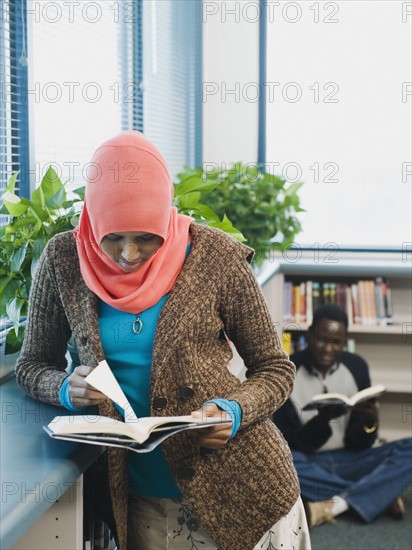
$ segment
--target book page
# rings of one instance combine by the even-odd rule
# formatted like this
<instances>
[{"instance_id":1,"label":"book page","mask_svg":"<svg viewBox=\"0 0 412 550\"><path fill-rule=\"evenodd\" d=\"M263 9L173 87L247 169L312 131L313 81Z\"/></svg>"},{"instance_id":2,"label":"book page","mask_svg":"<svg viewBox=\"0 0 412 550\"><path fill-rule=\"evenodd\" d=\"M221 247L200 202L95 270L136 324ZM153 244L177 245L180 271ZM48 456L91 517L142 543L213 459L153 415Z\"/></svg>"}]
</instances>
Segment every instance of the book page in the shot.
<instances>
[{"instance_id":1,"label":"book page","mask_svg":"<svg viewBox=\"0 0 412 550\"><path fill-rule=\"evenodd\" d=\"M386 391L386 387L381 384L377 384L379 385L372 386L358 392L350 398L342 394L336 393L326 393L322 394L314 395L312 399L306 406L307 407L311 405L316 403L326 405L338 404L340 402L349 406L353 406L358 403L374 397L378 397Z\"/></svg>"},{"instance_id":2,"label":"book page","mask_svg":"<svg viewBox=\"0 0 412 550\"><path fill-rule=\"evenodd\" d=\"M85 379L86 382L111 399L115 403L124 410L125 418L125 423L134 423L139 421L124 393L109 366L105 360L100 362L97 366Z\"/></svg>"},{"instance_id":3,"label":"book page","mask_svg":"<svg viewBox=\"0 0 412 550\"><path fill-rule=\"evenodd\" d=\"M376 385L360 391L351 398L351 404L353 405L371 398L380 396L386 391L386 387L381 384Z\"/></svg>"}]
</instances>

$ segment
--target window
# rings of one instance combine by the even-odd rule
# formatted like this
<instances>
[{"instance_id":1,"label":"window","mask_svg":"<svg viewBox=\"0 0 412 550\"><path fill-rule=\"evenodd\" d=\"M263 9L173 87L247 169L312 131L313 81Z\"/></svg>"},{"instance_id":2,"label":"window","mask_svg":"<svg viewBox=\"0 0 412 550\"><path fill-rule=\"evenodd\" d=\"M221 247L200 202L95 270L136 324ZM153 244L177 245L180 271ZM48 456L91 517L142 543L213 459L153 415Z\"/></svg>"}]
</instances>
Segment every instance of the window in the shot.
<instances>
[{"instance_id":1,"label":"window","mask_svg":"<svg viewBox=\"0 0 412 550\"><path fill-rule=\"evenodd\" d=\"M8 180L12 173L20 170L17 189L20 194L28 196L29 192L28 170L29 166L28 135L28 111L23 91L27 81L26 41L27 37L25 21L25 1L12 2L8 0L3 0L0 9L0 49L3 53L0 57L1 92L0 105L0 194L5 188Z\"/></svg>"},{"instance_id":2,"label":"window","mask_svg":"<svg viewBox=\"0 0 412 550\"><path fill-rule=\"evenodd\" d=\"M193 167L201 165L201 128L200 124L201 102L201 0L145 0L143 4L143 106L145 134L155 143L165 157L173 177L186 165Z\"/></svg>"},{"instance_id":3,"label":"window","mask_svg":"<svg viewBox=\"0 0 412 550\"><path fill-rule=\"evenodd\" d=\"M20 168L25 179L25 188L20 189L28 195L39 183L51 163L61 178L69 183L69 189L84 185L91 156L97 145L123 129L143 130L156 144L166 157L173 175L187 165L201 165L201 132L200 128L201 92L201 0L184 1L180 0L135 0L128 2L41 2L34 0L2 1L1 54L2 93L7 95L8 103L1 102L1 141L2 169L8 169L9 175ZM28 53L25 57L27 27Z\"/></svg>"},{"instance_id":4,"label":"window","mask_svg":"<svg viewBox=\"0 0 412 550\"><path fill-rule=\"evenodd\" d=\"M301 189L302 205L308 212L300 216L304 231L295 239L301 244L334 242L340 245L365 245L402 248L403 243L411 241L411 106L412 102L411 63L411 15L405 2L395 1L359 1L355 2L282 2L273 4L266 14L267 28L267 135L266 161L273 172L283 174L289 181L305 181Z\"/></svg>"},{"instance_id":5,"label":"window","mask_svg":"<svg viewBox=\"0 0 412 550\"><path fill-rule=\"evenodd\" d=\"M84 184L89 162L95 148L104 141L122 130L122 108L125 95L121 71L120 59L129 67L121 41L123 35L130 39L133 21L128 22L120 10L121 3L104 2L68 3L29 1L27 9L29 26L31 33L30 79L28 89L28 97L32 115L30 119L35 164L33 168L34 186L38 185L48 166L52 163L62 180L68 180L70 187L75 188ZM121 29L127 25L129 29L123 34Z\"/></svg>"}]
</instances>

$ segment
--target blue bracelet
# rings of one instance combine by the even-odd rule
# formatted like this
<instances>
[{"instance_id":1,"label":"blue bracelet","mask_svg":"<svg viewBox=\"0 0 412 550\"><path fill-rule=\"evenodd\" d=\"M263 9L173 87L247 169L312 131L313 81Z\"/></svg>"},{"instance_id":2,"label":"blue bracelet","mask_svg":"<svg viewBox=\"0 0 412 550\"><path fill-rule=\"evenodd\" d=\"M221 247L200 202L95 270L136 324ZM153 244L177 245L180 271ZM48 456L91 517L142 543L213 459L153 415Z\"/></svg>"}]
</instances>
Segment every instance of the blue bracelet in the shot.
<instances>
[{"instance_id":1,"label":"blue bracelet","mask_svg":"<svg viewBox=\"0 0 412 550\"><path fill-rule=\"evenodd\" d=\"M236 434L240 426L242 418L242 410L238 402L233 400L220 399L210 399L203 404L214 403L221 409L229 414L232 420L232 431L230 437L231 440Z\"/></svg>"},{"instance_id":2,"label":"blue bracelet","mask_svg":"<svg viewBox=\"0 0 412 550\"><path fill-rule=\"evenodd\" d=\"M82 411L88 407L82 407L78 408L72 405L72 403L70 397L69 386L69 382L70 376L68 376L63 382L63 383L59 391L59 399L63 407L64 407L69 410L74 412L78 411Z\"/></svg>"}]
</instances>

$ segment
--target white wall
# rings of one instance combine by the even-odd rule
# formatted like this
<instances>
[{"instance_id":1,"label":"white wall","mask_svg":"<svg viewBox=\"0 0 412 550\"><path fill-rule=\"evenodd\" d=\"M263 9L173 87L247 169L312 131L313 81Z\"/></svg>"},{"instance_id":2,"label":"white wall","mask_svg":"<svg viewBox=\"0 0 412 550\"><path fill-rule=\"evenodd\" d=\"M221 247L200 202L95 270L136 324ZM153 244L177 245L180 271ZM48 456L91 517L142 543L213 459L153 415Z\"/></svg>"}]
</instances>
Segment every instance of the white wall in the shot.
<instances>
[{"instance_id":1,"label":"white wall","mask_svg":"<svg viewBox=\"0 0 412 550\"><path fill-rule=\"evenodd\" d=\"M237 161L250 162L257 162L258 124L258 104L257 97L259 78L259 21L258 2L213 1L203 0L203 159L204 165L212 163L228 163Z\"/></svg>"},{"instance_id":2,"label":"white wall","mask_svg":"<svg viewBox=\"0 0 412 550\"><path fill-rule=\"evenodd\" d=\"M305 183L300 192L302 205L308 212L300 215L303 231L296 239L299 244L326 246L332 241L339 246L364 245L402 248L411 244L411 110L412 106L411 37L412 3L398 0L291 2L268 0L267 25L268 33L267 84L267 146L266 159L272 172L283 176L291 182L299 180ZM203 0L203 156L204 164L237 161L256 162L258 137L258 104L252 97L259 83L258 58L259 24L257 14L257 2ZM295 92L302 93L296 101Z\"/></svg>"},{"instance_id":3,"label":"white wall","mask_svg":"<svg viewBox=\"0 0 412 550\"><path fill-rule=\"evenodd\" d=\"M411 185L412 181L411 136L412 79L411 40L412 3L395 0L360 0L333 2L277 2L268 21L268 39L267 80L274 83L273 96L267 105L267 162L277 166L276 172L305 182L300 191L302 205L308 212L300 216L304 232L295 239L300 244L325 246L326 242L334 242L340 247L344 245L363 245L399 247L411 240ZM288 165L292 167L288 172L283 169Z\"/></svg>"}]
</instances>

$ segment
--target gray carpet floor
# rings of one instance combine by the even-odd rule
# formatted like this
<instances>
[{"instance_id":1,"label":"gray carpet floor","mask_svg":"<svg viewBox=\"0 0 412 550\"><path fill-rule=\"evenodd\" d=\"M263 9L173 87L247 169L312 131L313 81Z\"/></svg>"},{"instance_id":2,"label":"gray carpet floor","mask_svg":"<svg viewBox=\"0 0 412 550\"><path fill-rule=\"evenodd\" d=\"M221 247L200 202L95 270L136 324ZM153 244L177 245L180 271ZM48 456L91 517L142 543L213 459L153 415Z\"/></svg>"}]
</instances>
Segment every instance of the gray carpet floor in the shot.
<instances>
[{"instance_id":1,"label":"gray carpet floor","mask_svg":"<svg viewBox=\"0 0 412 550\"><path fill-rule=\"evenodd\" d=\"M382 515L370 524L365 524L349 511L339 516L335 524L324 524L311 530L311 538L312 550L412 550L412 496L410 493L406 499L407 514L402 520L395 520Z\"/></svg>"}]
</instances>

